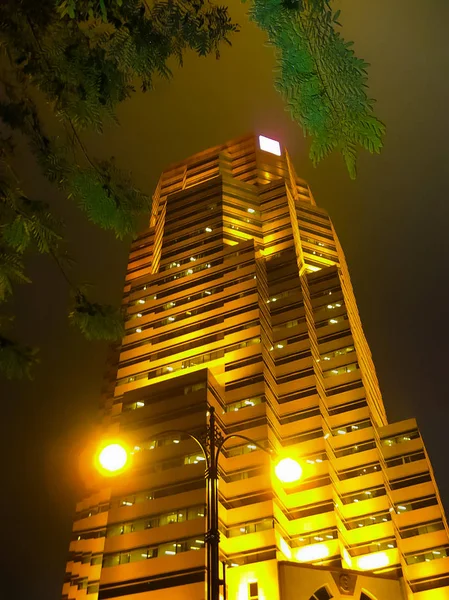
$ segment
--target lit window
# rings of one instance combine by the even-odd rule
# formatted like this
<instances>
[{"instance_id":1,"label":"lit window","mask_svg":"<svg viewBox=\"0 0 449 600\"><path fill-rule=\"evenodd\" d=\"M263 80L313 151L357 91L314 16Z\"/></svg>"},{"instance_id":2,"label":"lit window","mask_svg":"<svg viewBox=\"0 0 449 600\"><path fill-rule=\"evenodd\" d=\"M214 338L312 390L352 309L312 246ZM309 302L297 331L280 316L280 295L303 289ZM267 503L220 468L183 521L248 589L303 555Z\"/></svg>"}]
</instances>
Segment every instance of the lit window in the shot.
<instances>
[{"instance_id":1,"label":"lit window","mask_svg":"<svg viewBox=\"0 0 449 600\"><path fill-rule=\"evenodd\" d=\"M280 143L277 141L266 137L262 135L259 135L259 146L261 150L265 151L278 156L281 156L281 152Z\"/></svg>"},{"instance_id":2,"label":"lit window","mask_svg":"<svg viewBox=\"0 0 449 600\"><path fill-rule=\"evenodd\" d=\"M256 211L252 208L248 208L247 211L249 213L254 214L255 212Z\"/></svg>"},{"instance_id":3,"label":"lit window","mask_svg":"<svg viewBox=\"0 0 449 600\"><path fill-rule=\"evenodd\" d=\"M141 333L142 331L142 329L140 328L136 328L136 330L135 330L137 333Z\"/></svg>"},{"instance_id":4,"label":"lit window","mask_svg":"<svg viewBox=\"0 0 449 600\"><path fill-rule=\"evenodd\" d=\"M212 232L212 228L208 227L206 227L205 230L207 232Z\"/></svg>"}]
</instances>

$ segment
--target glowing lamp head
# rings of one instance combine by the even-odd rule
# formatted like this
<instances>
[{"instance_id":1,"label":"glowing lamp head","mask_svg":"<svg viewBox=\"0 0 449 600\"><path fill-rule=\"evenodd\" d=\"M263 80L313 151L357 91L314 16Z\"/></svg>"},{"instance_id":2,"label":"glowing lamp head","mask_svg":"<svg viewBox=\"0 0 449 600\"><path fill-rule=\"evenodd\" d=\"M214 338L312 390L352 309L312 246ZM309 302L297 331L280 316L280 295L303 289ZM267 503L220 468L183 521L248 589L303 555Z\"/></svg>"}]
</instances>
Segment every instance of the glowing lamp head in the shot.
<instances>
[{"instance_id":1,"label":"glowing lamp head","mask_svg":"<svg viewBox=\"0 0 449 600\"><path fill-rule=\"evenodd\" d=\"M298 462L291 458L284 458L278 462L275 468L275 472L278 479L283 483L293 483L299 481L302 475L302 468Z\"/></svg>"},{"instance_id":2,"label":"glowing lamp head","mask_svg":"<svg viewBox=\"0 0 449 600\"><path fill-rule=\"evenodd\" d=\"M102 448L98 455L98 461L100 468L109 474L114 474L123 469L126 465L128 461L128 453L125 447L118 443L112 443Z\"/></svg>"}]
</instances>

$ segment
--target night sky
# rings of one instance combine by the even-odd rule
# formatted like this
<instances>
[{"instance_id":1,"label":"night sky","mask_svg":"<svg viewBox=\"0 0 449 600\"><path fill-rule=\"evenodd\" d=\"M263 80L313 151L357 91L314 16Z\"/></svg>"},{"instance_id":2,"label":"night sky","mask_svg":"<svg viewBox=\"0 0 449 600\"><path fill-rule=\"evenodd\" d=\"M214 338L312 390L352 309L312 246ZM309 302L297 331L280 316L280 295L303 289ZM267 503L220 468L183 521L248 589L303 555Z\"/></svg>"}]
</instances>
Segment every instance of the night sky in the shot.
<instances>
[{"instance_id":1,"label":"night sky","mask_svg":"<svg viewBox=\"0 0 449 600\"><path fill-rule=\"evenodd\" d=\"M264 45L264 36L246 19L245 6L231 0L231 12L243 29L233 39L233 48L224 47L220 61L188 55L183 70L175 69L173 82L158 81L153 92L138 95L120 108L121 126L109 128L101 138L85 138L94 153L115 155L119 166L132 171L136 184L151 194L163 168L194 153L252 131L278 139L290 150L298 175L308 180L318 204L329 211L346 254L364 328L373 355L390 421L417 416L446 506L449 510L447 431L449 420L447 392L449 321L449 249L448 232L449 46L447 38L448 0L341 1L344 36L356 42L356 52L370 63L370 94L377 99L377 113L389 129L381 156L361 155L357 182L351 182L338 155L314 169L308 159L308 146L298 125L292 122L273 86L274 52ZM3 412L1 423L2 456L1 599L59 600L76 499L80 491L79 455L89 439L96 414L106 352L105 344L85 342L67 323L68 288L46 257L36 257L29 265L34 284L16 290L17 334L29 343L40 346L42 362L33 381L7 384L0 388ZM51 201L67 221L70 250L77 262L73 274L94 284L98 300L120 303L129 246L94 228L75 207L68 206L42 177L25 152L20 166L25 167L25 187L30 194Z\"/></svg>"}]
</instances>

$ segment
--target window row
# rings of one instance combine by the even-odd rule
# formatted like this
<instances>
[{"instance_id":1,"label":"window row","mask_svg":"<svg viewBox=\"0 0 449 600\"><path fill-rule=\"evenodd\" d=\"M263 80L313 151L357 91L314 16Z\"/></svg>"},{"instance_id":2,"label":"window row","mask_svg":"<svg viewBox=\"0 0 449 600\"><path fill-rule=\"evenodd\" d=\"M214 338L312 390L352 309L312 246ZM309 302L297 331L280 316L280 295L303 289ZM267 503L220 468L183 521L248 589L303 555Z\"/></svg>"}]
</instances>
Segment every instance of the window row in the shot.
<instances>
[{"instance_id":1,"label":"window row","mask_svg":"<svg viewBox=\"0 0 449 600\"><path fill-rule=\"evenodd\" d=\"M405 555L406 564L410 565L419 563L424 562L429 562L438 559L445 558L449 557L449 545L438 547L431 550L428 550L424 552Z\"/></svg>"},{"instance_id":2,"label":"window row","mask_svg":"<svg viewBox=\"0 0 449 600\"><path fill-rule=\"evenodd\" d=\"M355 529L370 526L376 524L383 523L391 521L391 513L388 511L384 511L368 516L363 516L349 520L344 523L347 529Z\"/></svg>"},{"instance_id":3,"label":"window row","mask_svg":"<svg viewBox=\"0 0 449 600\"><path fill-rule=\"evenodd\" d=\"M191 550L197 551L203 549L205 544L203 535L196 537L162 544L158 546L146 546L126 551L104 555L103 560L103 568L112 567L154 558L172 556Z\"/></svg>"},{"instance_id":4,"label":"window row","mask_svg":"<svg viewBox=\"0 0 449 600\"><path fill-rule=\"evenodd\" d=\"M154 395L147 399L143 398L137 401L128 403L124 402L122 410L125 411L135 410L143 407L149 404L162 400L168 394L165 394L160 396ZM193 385L185 386L182 391L180 389L179 393L184 393L184 396L206 388L206 382L204 381ZM173 393L174 392L170 391L170 398L173 398ZM125 396L124 401L127 400Z\"/></svg>"},{"instance_id":5,"label":"window row","mask_svg":"<svg viewBox=\"0 0 449 600\"><path fill-rule=\"evenodd\" d=\"M404 443L420 437L419 431L415 429L405 433L396 436L392 436L382 439L381 442L384 445L390 447L396 444Z\"/></svg>"},{"instance_id":6,"label":"window row","mask_svg":"<svg viewBox=\"0 0 449 600\"><path fill-rule=\"evenodd\" d=\"M357 371L360 368L358 362L347 365L336 367L332 369L323 371L323 377L326 378L332 377L337 375L346 374Z\"/></svg>"},{"instance_id":7,"label":"window row","mask_svg":"<svg viewBox=\"0 0 449 600\"><path fill-rule=\"evenodd\" d=\"M405 539L411 537L415 537L421 535L438 531L445 529L444 524L442 520L437 520L422 525L410 527L403 529L399 531L401 538Z\"/></svg>"},{"instance_id":8,"label":"window row","mask_svg":"<svg viewBox=\"0 0 449 600\"><path fill-rule=\"evenodd\" d=\"M342 348L332 351L327 352L321 355L320 358L323 361L329 361L337 357L342 356L355 351L355 347L353 345L349 345Z\"/></svg>"},{"instance_id":9,"label":"window row","mask_svg":"<svg viewBox=\"0 0 449 600\"><path fill-rule=\"evenodd\" d=\"M188 507L154 516L141 518L133 521L122 523L116 523L108 526L106 530L106 536L108 537L132 533L176 523L197 519L205 516L205 505L197 505L199 506Z\"/></svg>"}]
</instances>

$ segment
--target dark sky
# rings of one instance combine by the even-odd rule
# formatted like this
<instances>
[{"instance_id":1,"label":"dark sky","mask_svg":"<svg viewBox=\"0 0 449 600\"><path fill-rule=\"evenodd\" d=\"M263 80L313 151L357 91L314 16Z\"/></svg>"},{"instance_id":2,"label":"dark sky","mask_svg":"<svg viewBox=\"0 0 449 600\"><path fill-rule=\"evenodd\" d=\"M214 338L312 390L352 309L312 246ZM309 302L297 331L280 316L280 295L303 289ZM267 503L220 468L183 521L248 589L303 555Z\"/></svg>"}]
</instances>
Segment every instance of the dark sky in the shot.
<instances>
[{"instance_id":1,"label":"dark sky","mask_svg":"<svg viewBox=\"0 0 449 600\"><path fill-rule=\"evenodd\" d=\"M121 127L108 130L101 138L89 140L90 147L98 153L113 152L120 166L132 170L137 184L151 194L163 168L198 151L253 131L278 138L291 152L298 175L308 180L318 204L330 212L346 254L365 331L372 351L390 421L417 416L433 464L444 501L449 509L447 431L449 419L447 392L449 321L448 229L449 49L447 34L449 3L445 0L344 0L341 4L345 37L355 40L357 53L370 63L371 95L377 99L377 113L389 129L382 156L361 156L357 182L349 181L340 157L333 157L316 169L311 166L301 130L290 119L272 85L273 54L259 31L246 20L244 5L232 0L231 11L243 27L230 48L224 48L220 61L189 56L172 82L158 82L153 92L135 97L120 109ZM77 458L87 442L96 411L106 351L105 345L85 343L67 324L68 290L46 258L36 258L29 268L35 284L22 287L16 295L17 330L22 339L40 346L42 362L33 381L3 385L0 390L3 409L1 424L2 456L1 599L59 600L79 480ZM72 255L77 259L75 274L94 283L100 300L119 303L129 248L88 224L73 207L60 209L68 221ZM25 157L27 191L57 203L61 200Z\"/></svg>"}]
</instances>

